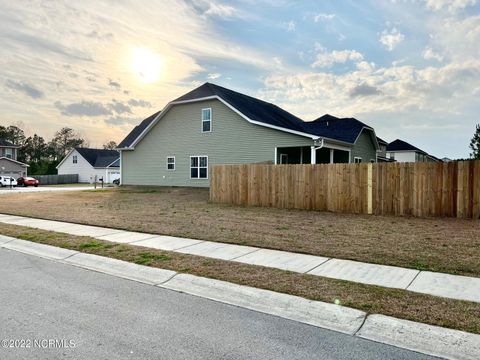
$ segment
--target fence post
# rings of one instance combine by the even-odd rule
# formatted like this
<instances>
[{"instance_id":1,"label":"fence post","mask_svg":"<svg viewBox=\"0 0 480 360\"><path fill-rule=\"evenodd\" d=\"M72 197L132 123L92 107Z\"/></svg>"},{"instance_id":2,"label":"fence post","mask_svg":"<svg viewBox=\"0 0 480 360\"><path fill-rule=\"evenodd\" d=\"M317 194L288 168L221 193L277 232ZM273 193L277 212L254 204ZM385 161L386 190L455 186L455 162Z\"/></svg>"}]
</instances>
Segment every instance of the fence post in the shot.
<instances>
[{"instance_id":1,"label":"fence post","mask_svg":"<svg viewBox=\"0 0 480 360\"><path fill-rule=\"evenodd\" d=\"M373 180L372 171L373 165L374 164L370 163L366 166L368 166L367 175L368 180L367 187L367 212L369 215L373 213L373 186L372 182Z\"/></svg>"}]
</instances>

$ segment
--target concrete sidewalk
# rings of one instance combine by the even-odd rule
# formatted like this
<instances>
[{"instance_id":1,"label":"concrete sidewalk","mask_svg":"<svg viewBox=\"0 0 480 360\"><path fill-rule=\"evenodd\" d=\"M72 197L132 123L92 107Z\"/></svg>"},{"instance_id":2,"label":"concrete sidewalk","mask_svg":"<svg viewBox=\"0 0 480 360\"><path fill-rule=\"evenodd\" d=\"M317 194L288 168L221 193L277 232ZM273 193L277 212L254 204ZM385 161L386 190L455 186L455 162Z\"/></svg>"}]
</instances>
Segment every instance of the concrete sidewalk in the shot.
<instances>
[{"instance_id":1,"label":"concrete sidewalk","mask_svg":"<svg viewBox=\"0 0 480 360\"><path fill-rule=\"evenodd\" d=\"M300 297L202 277L179 273L164 269L148 267L105 257L98 256L17 239L0 235L0 250L18 252L47 259L52 261L122 278L149 285L192 295L243 308L350 335L354 337L366 339L443 358L473 360L480 359L480 335L410 321L377 314L368 314L362 311L334 304L304 299ZM134 308L135 318L142 315L143 308ZM50 279L52 272L46 271ZM232 314L227 315L230 322ZM69 276L69 283L73 278ZM37 265L34 271L38 271Z\"/></svg>"},{"instance_id":2,"label":"concrete sidewalk","mask_svg":"<svg viewBox=\"0 0 480 360\"><path fill-rule=\"evenodd\" d=\"M480 278L469 277L430 272L391 266L381 265L295 253L230 244L126 231L115 229L85 225L0 214L0 223L18 225L81 236L88 236L101 240L201 256L274 268L312 275L344 280L360 283L400 289L453 299L480 302Z\"/></svg>"},{"instance_id":3,"label":"concrete sidewalk","mask_svg":"<svg viewBox=\"0 0 480 360\"><path fill-rule=\"evenodd\" d=\"M72 185L74 186L62 187L45 186L43 187L25 187L27 188L21 187L10 188L8 187L4 188L0 188L0 195L16 194L21 193L44 192L48 192L71 191L94 190L94 186L76 186ZM97 190L101 188L97 186Z\"/></svg>"}]
</instances>

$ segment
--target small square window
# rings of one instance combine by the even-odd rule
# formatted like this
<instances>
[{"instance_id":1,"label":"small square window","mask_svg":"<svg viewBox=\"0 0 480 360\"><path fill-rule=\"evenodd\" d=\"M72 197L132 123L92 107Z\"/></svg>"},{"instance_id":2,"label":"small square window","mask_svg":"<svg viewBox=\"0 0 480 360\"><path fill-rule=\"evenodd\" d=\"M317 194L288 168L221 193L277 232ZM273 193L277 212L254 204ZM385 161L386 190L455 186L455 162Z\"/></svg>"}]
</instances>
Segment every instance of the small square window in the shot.
<instances>
[{"instance_id":1,"label":"small square window","mask_svg":"<svg viewBox=\"0 0 480 360\"><path fill-rule=\"evenodd\" d=\"M362 163L362 158L360 157L355 157L354 159L354 163Z\"/></svg>"},{"instance_id":2,"label":"small square window","mask_svg":"<svg viewBox=\"0 0 480 360\"><path fill-rule=\"evenodd\" d=\"M175 157L173 156L169 156L168 158L167 156L167 160L166 167L167 165L167 170L175 170Z\"/></svg>"},{"instance_id":3,"label":"small square window","mask_svg":"<svg viewBox=\"0 0 480 360\"><path fill-rule=\"evenodd\" d=\"M202 123L202 132L209 132L211 131L212 113L211 108L204 108L206 109L202 109L201 117Z\"/></svg>"}]
</instances>

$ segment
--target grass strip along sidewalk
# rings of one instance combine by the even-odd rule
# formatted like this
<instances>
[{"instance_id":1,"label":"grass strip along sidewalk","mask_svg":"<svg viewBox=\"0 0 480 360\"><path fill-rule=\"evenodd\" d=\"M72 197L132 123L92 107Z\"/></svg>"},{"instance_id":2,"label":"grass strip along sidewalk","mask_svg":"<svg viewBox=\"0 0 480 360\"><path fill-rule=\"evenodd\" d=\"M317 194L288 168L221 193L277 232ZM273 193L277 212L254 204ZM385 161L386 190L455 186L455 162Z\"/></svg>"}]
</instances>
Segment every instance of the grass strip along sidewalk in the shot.
<instances>
[{"instance_id":1,"label":"grass strip along sidewalk","mask_svg":"<svg viewBox=\"0 0 480 360\"><path fill-rule=\"evenodd\" d=\"M202 257L123 244L117 244L88 237L75 236L62 233L33 229L21 226L1 224L0 234L35 242L113 258L138 264L206 277L298 296L313 300L335 303L373 313L386 315L428 324L451 328L480 334L480 304L472 302L454 300L414 293L403 290L386 288L296 273L280 270Z\"/></svg>"},{"instance_id":2,"label":"grass strip along sidewalk","mask_svg":"<svg viewBox=\"0 0 480 360\"><path fill-rule=\"evenodd\" d=\"M113 189L92 191L27 193L3 195L0 205L0 213L93 225L126 230L243 245L342 259L460 275L480 277L480 221L448 218L418 218L341 214L327 212L234 206L208 203L208 189L193 188L139 187L121 187ZM69 209L64 212L57 209Z\"/></svg>"}]
</instances>

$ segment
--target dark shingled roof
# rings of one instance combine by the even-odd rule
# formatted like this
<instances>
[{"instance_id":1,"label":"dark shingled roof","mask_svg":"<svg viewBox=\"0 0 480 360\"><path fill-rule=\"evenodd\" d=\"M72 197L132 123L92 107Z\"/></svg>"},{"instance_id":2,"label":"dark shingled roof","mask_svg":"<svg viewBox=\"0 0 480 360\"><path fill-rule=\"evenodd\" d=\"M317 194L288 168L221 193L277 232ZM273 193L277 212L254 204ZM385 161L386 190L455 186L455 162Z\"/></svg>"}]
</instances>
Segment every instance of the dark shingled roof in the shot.
<instances>
[{"instance_id":1,"label":"dark shingled roof","mask_svg":"<svg viewBox=\"0 0 480 360\"><path fill-rule=\"evenodd\" d=\"M418 152L429 155L424 151L402 140L398 139L396 139L396 140L390 143L387 147L387 151L414 151Z\"/></svg>"},{"instance_id":2,"label":"dark shingled roof","mask_svg":"<svg viewBox=\"0 0 480 360\"><path fill-rule=\"evenodd\" d=\"M119 157L116 161L115 159L115 162L111 163L112 164L108 167L112 168L116 167L120 167L120 159Z\"/></svg>"},{"instance_id":3,"label":"dark shingled roof","mask_svg":"<svg viewBox=\"0 0 480 360\"><path fill-rule=\"evenodd\" d=\"M119 159L119 153L115 150L94 149L88 148L75 148L75 150L79 152L93 167L97 167L99 168L106 167L118 159Z\"/></svg>"},{"instance_id":4,"label":"dark shingled roof","mask_svg":"<svg viewBox=\"0 0 480 360\"><path fill-rule=\"evenodd\" d=\"M17 145L15 145L9 141L5 139L1 138L0 139L0 146L10 147L11 146L13 147Z\"/></svg>"},{"instance_id":5,"label":"dark shingled roof","mask_svg":"<svg viewBox=\"0 0 480 360\"><path fill-rule=\"evenodd\" d=\"M379 144L388 145L388 141L387 143L386 141L382 139L377 136L377 141Z\"/></svg>"},{"instance_id":6,"label":"dark shingled roof","mask_svg":"<svg viewBox=\"0 0 480 360\"><path fill-rule=\"evenodd\" d=\"M314 121L310 122L305 122L299 118L275 105L228 89L208 82L176 99L172 102L177 102L197 99L215 96L219 97L251 120L289 130L297 131L315 136L333 139L353 144L364 127L371 128L363 123L353 118L346 118L340 119L330 115L325 115ZM126 148L131 146L132 144L154 119L159 113L157 112L145 120L131 131L123 141L118 146L118 148Z\"/></svg>"},{"instance_id":7,"label":"dark shingled roof","mask_svg":"<svg viewBox=\"0 0 480 360\"><path fill-rule=\"evenodd\" d=\"M130 146L135 140L150 124L161 111L159 111L146 118L130 132L122 141L117 147L118 148L125 148Z\"/></svg>"},{"instance_id":8,"label":"dark shingled roof","mask_svg":"<svg viewBox=\"0 0 480 360\"><path fill-rule=\"evenodd\" d=\"M296 131L303 132L303 121L299 118L273 104L239 93L223 87L208 82L173 101L182 101L217 95L250 119L279 127L285 128Z\"/></svg>"},{"instance_id":9,"label":"dark shingled roof","mask_svg":"<svg viewBox=\"0 0 480 360\"><path fill-rule=\"evenodd\" d=\"M305 132L319 136L342 141L353 144L364 127L369 128L369 126L354 118L338 118L331 115L327 114L313 121L304 123Z\"/></svg>"}]
</instances>

